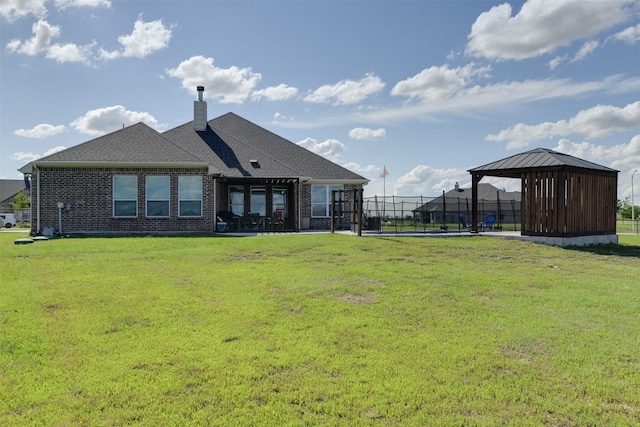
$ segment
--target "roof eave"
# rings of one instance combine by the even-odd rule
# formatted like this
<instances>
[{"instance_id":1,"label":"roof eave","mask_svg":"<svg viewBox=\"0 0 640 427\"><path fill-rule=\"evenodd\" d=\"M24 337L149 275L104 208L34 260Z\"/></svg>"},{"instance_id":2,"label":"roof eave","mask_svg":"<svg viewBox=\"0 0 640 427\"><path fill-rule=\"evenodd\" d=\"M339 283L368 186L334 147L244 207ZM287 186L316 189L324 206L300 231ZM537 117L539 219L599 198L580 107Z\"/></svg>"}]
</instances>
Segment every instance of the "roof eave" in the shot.
<instances>
[{"instance_id":1,"label":"roof eave","mask_svg":"<svg viewBox=\"0 0 640 427\"><path fill-rule=\"evenodd\" d=\"M483 169L483 167L474 168L467 171L472 174L479 174L485 176L513 178L521 178L523 174L536 171L565 171L582 172L594 174L614 175L620 172L610 168L603 167L599 169L585 167L572 165L553 165L555 166L532 167L508 169Z\"/></svg>"},{"instance_id":2,"label":"roof eave","mask_svg":"<svg viewBox=\"0 0 640 427\"><path fill-rule=\"evenodd\" d=\"M220 174L219 170L208 163L202 162L132 162L110 161L53 161L33 161L19 169L20 172L27 173L31 173L34 168L52 167L69 168L73 167L84 168L97 168L101 167L112 168L117 167L140 168L189 168L193 169L202 168L207 168L213 174Z\"/></svg>"},{"instance_id":3,"label":"roof eave","mask_svg":"<svg viewBox=\"0 0 640 427\"><path fill-rule=\"evenodd\" d=\"M358 185L366 185L371 181L365 178L359 179L317 179L309 177L300 177L300 181L305 184L309 184L322 185L320 184L329 185L347 184Z\"/></svg>"}]
</instances>

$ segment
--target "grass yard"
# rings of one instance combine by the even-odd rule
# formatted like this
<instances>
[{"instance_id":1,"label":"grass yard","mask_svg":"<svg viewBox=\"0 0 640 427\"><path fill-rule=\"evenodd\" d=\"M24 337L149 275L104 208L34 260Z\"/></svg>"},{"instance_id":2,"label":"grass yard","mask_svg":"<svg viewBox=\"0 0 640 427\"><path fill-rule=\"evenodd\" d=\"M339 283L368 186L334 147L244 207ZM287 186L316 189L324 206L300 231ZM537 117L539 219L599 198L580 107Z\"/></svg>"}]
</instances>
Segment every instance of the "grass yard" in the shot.
<instances>
[{"instance_id":1,"label":"grass yard","mask_svg":"<svg viewBox=\"0 0 640 427\"><path fill-rule=\"evenodd\" d=\"M640 237L620 236L621 244L583 250L565 249L485 237L432 238L366 237L327 234L244 237L151 237L62 239L17 246L12 243L20 234L3 232L0 237L0 426L261 426L398 426L499 425L538 426L639 425L640 416Z\"/></svg>"}]
</instances>

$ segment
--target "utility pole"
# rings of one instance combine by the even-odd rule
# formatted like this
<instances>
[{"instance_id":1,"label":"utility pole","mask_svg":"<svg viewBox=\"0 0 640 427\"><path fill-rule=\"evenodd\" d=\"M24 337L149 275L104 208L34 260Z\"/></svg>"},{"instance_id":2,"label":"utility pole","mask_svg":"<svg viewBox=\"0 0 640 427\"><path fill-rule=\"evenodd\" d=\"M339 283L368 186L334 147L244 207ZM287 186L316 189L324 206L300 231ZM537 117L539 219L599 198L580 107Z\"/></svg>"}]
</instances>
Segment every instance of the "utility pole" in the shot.
<instances>
[{"instance_id":1,"label":"utility pole","mask_svg":"<svg viewBox=\"0 0 640 427\"><path fill-rule=\"evenodd\" d=\"M635 227L635 214L634 193L634 186L633 184L634 176L638 171L637 169L632 173L631 180L631 199L632 227L632 233L634 233Z\"/></svg>"}]
</instances>

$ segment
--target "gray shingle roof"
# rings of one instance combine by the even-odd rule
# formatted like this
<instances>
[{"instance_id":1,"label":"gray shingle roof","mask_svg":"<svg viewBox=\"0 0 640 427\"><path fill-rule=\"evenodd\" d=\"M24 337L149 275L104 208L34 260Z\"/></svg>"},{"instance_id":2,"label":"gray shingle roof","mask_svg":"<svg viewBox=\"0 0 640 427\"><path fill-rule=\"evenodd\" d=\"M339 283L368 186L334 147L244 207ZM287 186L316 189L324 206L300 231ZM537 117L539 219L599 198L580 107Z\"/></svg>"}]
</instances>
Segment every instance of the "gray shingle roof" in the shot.
<instances>
[{"instance_id":1,"label":"gray shingle roof","mask_svg":"<svg viewBox=\"0 0 640 427\"><path fill-rule=\"evenodd\" d=\"M478 199L488 201L496 201L499 193L499 197L502 202L513 200L517 202L521 202L521 192L516 191L510 192L499 189L491 184L487 183L478 183ZM472 200L472 188L461 188L458 190L451 190L446 192L444 196L448 204L458 199L463 200L466 198L470 201ZM414 212L421 211L437 211L442 210L443 202L443 196L439 196L426 203L419 208L415 209Z\"/></svg>"},{"instance_id":2,"label":"gray shingle roof","mask_svg":"<svg viewBox=\"0 0 640 427\"><path fill-rule=\"evenodd\" d=\"M587 169L596 171L617 172L616 170L565 154L542 148L537 148L532 150L512 156L478 167L468 170L472 173L483 173L493 176L506 176L519 177L521 172L524 170L536 169L545 170L566 167L580 169Z\"/></svg>"},{"instance_id":3,"label":"gray shingle roof","mask_svg":"<svg viewBox=\"0 0 640 427\"><path fill-rule=\"evenodd\" d=\"M198 158L177 145L144 123L138 123L133 125L39 159L39 161L91 163L95 162L114 163L203 163Z\"/></svg>"},{"instance_id":4,"label":"gray shingle roof","mask_svg":"<svg viewBox=\"0 0 640 427\"><path fill-rule=\"evenodd\" d=\"M222 172L224 176L233 177L280 178L287 177L309 177L316 180L350 180L365 181L365 178L253 123L232 113L228 113L208 122L208 130L201 132L194 131L192 121L164 133L166 137L204 161L211 164ZM249 162L257 159L257 163Z\"/></svg>"},{"instance_id":5,"label":"gray shingle roof","mask_svg":"<svg viewBox=\"0 0 640 427\"><path fill-rule=\"evenodd\" d=\"M85 164L107 163L140 164L170 164L174 163L212 166L228 177L285 178L309 177L314 180L368 181L363 177L232 113L228 113L209 121L207 131L199 132L194 130L193 122L189 122L163 133L157 131L142 123L138 123L37 160L36 162L53 162Z\"/></svg>"},{"instance_id":6,"label":"gray shingle roof","mask_svg":"<svg viewBox=\"0 0 640 427\"><path fill-rule=\"evenodd\" d=\"M497 200L497 193L499 193L500 200L513 200L520 201L521 197L521 193L517 191L510 192L499 189L493 185L488 183L478 183L478 198L488 200ZM463 198L468 197L470 200L472 196L472 188L460 188L458 191L452 190L446 193L444 197L458 197Z\"/></svg>"},{"instance_id":7,"label":"gray shingle roof","mask_svg":"<svg viewBox=\"0 0 640 427\"><path fill-rule=\"evenodd\" d=\"M8 180L0 179L0 202L4 202L5 200L13 198L15 196L26 188L24 180Z\"/></svg>"}]
</instances>

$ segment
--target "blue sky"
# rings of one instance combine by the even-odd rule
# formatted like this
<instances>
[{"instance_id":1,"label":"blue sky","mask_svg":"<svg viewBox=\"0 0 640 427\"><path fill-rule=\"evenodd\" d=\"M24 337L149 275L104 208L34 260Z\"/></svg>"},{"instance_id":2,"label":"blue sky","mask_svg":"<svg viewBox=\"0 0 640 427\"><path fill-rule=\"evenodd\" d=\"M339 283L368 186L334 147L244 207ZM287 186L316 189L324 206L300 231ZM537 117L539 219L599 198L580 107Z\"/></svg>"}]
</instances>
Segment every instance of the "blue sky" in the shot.
<instances>
[{"instance_id":1,"label":"blue sky","mask_svg":"<svg viewBox=\"0 0 640 427\"><path fill-rule=\"evenodd\" d=\"M382 168L387 167L385 194L434 196L455 185L470 186L468 169L538 147L550 148L620 170L618 198L630 196L631 173L640 167L640 2L636 0L421 1L218 1L6 0L0 1L0 178L21 179L18 168L35 159L142 120L161 132L192 120L196 86L204 85L210 119L231 111L371 179L364 195L383 194ZM519 181L484 180L509 189L519 189ZM635 177L640 188L640 172Z\"/></svg>"}]
</instances>

